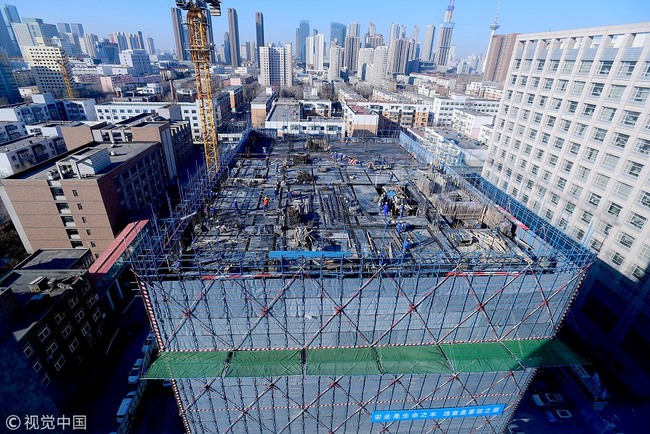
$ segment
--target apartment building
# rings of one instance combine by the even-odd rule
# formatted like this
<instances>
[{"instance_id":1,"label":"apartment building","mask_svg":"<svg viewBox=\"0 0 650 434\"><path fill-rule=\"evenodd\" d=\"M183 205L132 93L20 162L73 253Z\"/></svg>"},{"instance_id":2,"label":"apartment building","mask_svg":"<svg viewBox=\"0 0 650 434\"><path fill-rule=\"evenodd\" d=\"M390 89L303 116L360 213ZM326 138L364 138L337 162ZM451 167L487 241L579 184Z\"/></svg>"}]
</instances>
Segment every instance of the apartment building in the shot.
<instances>
[{"instance_id":1,"label":"apartment building","mask_svg":"<svg viewBox=\"0 0 650 434\"><path fill-rule=\"evenodd\" d=\"M559 228L595 252L605 265L594 267L575 306L572 318L581 330L581 339L589 340L593 348L604 348L596 354L615 371L626 372L630 388L647 395L647 375L634 376L647 368L647 354L638 348L648 348L647 330L649 307L647 271L650 260L650 158L650 146L650 23L637 24L522 35L518 36L504 87L504 96L495 123L488 161L483 170L484 177L548 221L548 225Z\"/></svg>"},{"instance_id":2,"label":"apartment building","mask_svg":"<svg viewBox=\"0 0 650 434\"><path fill-rule=\"evenodd\" d=\"M154 142L128 142L117 144L95 144L83 146L65 154L58 159L53 159L0 181L0 195L27 251L50 248L88 248L96 258L113 240L115 236L128 222L148 214L164 202L165 171L161 144Z\"/></svg>"},{"instance_id":3,"label":"apartment building","mask_svg":"<svg viewBox=\"0 0 650 434\"><path fill-rule=\"evenodd\" d=\"M55 136L51 137L44 137L41 135L32 135L5 142L0 145L0 179L9 176L27 169L67 151L63 138Z\"/></svg>"}]
</instances>

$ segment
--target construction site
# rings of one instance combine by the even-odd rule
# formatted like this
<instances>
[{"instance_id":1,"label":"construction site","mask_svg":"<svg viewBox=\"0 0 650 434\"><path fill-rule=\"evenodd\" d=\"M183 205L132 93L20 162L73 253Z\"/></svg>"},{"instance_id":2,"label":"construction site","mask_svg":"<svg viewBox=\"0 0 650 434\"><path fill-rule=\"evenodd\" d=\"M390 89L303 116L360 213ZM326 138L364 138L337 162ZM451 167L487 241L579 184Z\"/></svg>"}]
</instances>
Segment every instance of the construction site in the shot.
<instances>
[{"instance_id":1,"label":"construction site","mask_svg":"<svg viewBox=\"0 0 650 434\"><path fill-rule=\"evenodd\" d=\"M526 221L512 212L508 199L496 204L480 182L418 162L397 143L348 144L317 139L280 141L249 130L238 144L220 152L218 171L197 173L169 218L151 220L133 250L133 266L161 353L145 375L148 379L170 379L187 433L502 433L537 367L580 364L583 360L554 338L593 257L588 251L537 219Z\"/></svg>"}]
</instances>

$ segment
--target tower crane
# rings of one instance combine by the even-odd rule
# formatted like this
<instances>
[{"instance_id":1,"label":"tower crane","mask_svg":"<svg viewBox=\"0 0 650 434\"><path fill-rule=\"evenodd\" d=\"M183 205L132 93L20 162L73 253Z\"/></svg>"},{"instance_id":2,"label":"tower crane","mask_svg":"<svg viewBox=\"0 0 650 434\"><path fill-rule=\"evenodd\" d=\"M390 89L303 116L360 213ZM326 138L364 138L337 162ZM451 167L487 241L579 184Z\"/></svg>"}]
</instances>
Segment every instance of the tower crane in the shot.
<instances>
[{"instance_id":1,"label":"tower crane","mask_svg":"<svg viewBox=\"0 0 650 434\"><path fill-rule=\"evenodd\" d=\"M187 11L186 20L189 39L189 49L194 67L197 92L197 100L201 122L201 129L208 177L212 178L216 175L219 169L218 138L215 119L213 90L210 71L211 47L208 36L211 16L221 16L221 9L220 0L176 0L177 7Z\"/></svg>"}]
</instances>

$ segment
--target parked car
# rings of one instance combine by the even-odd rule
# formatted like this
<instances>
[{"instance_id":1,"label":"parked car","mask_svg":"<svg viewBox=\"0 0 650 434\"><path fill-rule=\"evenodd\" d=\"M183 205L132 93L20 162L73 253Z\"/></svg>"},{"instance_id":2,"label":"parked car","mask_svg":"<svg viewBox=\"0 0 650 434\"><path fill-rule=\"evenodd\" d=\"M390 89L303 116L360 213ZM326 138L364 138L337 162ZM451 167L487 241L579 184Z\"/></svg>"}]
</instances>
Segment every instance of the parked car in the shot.
<instances>
[{"instance_id":1,"label":"parked car","mask_svg":"<svg viewBox=\"0 0 650 434\"><path fill-rule=\"evenodd\" d=\"M136 395L136 391L131 391L125 396L120 405L116 414L116 420L118 423L122 423Z\"/></svg>"},{"instance_id":2,"label":"parked car","mask_svg":"<svg viewBox=\"0 0 650 434\"><path fill-rule=\"evenodd\" d=\"M153 345L154 341L154 337L153 333L149 333L144 342L142 348L142 354L146 354Z\"/></svg>"},{"instance_id":3,"label":"parked car","mask_svg":"<svg viewBox=\"0 0 650 434\"><path fill-rule=\"evenodd\" d=\"M542 408L560 406L565 403L563 396L558 393L540 393L532 395L532 400L535 406Z\"/></svg>"},{"instance_id":4,"label":"parked car","mask_svg":"<svg viewBox=\"0 0 650 434\"><path fill-rule=\"evenodd\" d=\"M143 367L144 359L140 358L138 359L137 359L130 371L128 378L128 383L131 384L136 384L139 380L141 376Z\"/></svg>"},{"instance_id":5,"label":"parked car","mask_svg":"<svg viewBox=\"0 0 650 434\"><path fill-rule=\"evenodd\" d=\"M569 410L565 409L552 409L554 410L549 410L545 412L548 421L552 423L565 421L572 418L572 414Z\"/></svg>"}]
</instances>

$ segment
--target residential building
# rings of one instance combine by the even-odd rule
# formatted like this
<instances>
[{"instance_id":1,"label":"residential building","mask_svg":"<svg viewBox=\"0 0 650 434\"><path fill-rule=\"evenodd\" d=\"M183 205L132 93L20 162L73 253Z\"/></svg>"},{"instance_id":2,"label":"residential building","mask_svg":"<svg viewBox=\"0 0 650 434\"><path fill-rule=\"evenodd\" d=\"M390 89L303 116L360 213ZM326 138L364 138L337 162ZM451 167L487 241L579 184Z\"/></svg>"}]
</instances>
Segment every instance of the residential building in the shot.
<instances>
[{"instance_id":1,"label":"residential building","mask_svg":"<svg viewBox=\"0 0 650 434\"><path fill-rule=\"evenodd\" d=\"M155 46L154 39L150 37L146 37L146 47L145 49L148 55L153 56L157 54Z\"/></svg>"},{"instance_id":2,"label":"residential building","mask_svg":"<svg viewBox=\"0 0 650 434\"><path fill-rule=\"evenodd\" d=\"M68 57L63 49L59 47L40 45L42 46L22 46L23 55L24 59L28 62L32 71L36 84L41 92L48 92L53 94L58 97L66 95L68 85L72 86L71 80L72 74L71 68L68 61Z\"/></svg>"},{"instance_id":3,"label":"residential building","mask_svg":"<svg viewBox=\"0 0 650 434\"><path fill-rule=\"evenodd\" d=\"M506 80L509 67L515 44L519 34L514 33L503 35L492 35L488 52L486 58L483 76L484 80L503 84Z\"/></svg>"},{"instance_id":4,"label":"residential building","mask_svg":"<svg viewBox=\"0 0 650 434\"><path fill-rule=\"evenodd\" d=\"M357 67L356 66L357 75L360 79L366 81L369 77L369 67L373 62L374 48L361 48L359 52Z\"/></svg>"},{"instance_id":5,"label":"residential building","mask_svg":"<svg viewBox=\"0 0 650 434\"><path fill-rule=\"evenodd\" d=\"M349 104L342 104L344 116L346 137L370 137L377 136L379 129L379 114L355 103L354 101Z\"/></svg>"},{"instance_id":6,"label":"residential building","mask_svg":"<svg viewBox=\"0 0 650 434\"><path fill-rule=\"evenodd\" d=\"M150 74L152 70L150 58L146 51L142 49L128 49L120 52L119 56L121 65L129 68L130 75L141 76Z\"/></svg>"},{"instance_id":7,"label":"residential building","mask_svg":"<svg viewBox=\"0 0 650 434\"><path fill-rule=\"evenodd\" d=\"M260 47L260 77L259 81L262 86L272 86L277 89L292 86L293 82L292 53L292 49L291 44L285 44L285 47Z\"/></svg>"},{"instance_id":8,"label":"residential building","mask_svg":"<svg viewBox=\"0 0 650 434\"><path fill-rule=\"evenodd\" d=\"M24 123L19 121L0 121L0 144L9 141L28 135Z\"/></svg>"},{"instance_id":9,"label":"residential building","mask_svg":"<svg viewBox=\"0 0 650 434\"><path fill-rule=\"evenodd\" d=\"M368 81L374 85L378 86L386 79L388 71L389 47L385 46L381 46L376 48L373 52L373 62L369 66L369 72Z\"/></svg>"},{"instance_id":10,"label":"residential building","mask_svg":"<svg viewBox=\"0 0 650 434\"><path fill-rule=\"evenodd\" d=\"M345 49L333 44L330 48L329 57L328 80L333 81L339 79L340 75L341 68L343 67L343 61Z\"/></svg>"},{"instance_id":11,"label":"residential building","mask_svg":"<svg viewBox=\"0 0 650 434\"><path fill-rule=\"evenodd\" d=\"M263 128L267 116L270 112L272 108L275 97L272 93L262 93L255 98L251 103L251 108L252 128L257 128L255 129Z\"/></svg>"},{"instance_id":12,"label":"residential building","mask_svg":"<svg viewBox=\"0 0 650 434\"><path fill-rule=\"evenodd\" d=\"M422 50L420 54L420 59L424 61L430 62L434 60L434 49L435 25L427 25L426 29L424 42Z\"/></svg>"},{"instance_id":13,"label":"residential building","mask_svg":"<svg viewBox=\"0 0 650 434\"><path fill-rule=\"evenodd\" d=\"M361 45L359 36L348 34L345 39L344 46L345 50L344 53L343 68L347 68L348 73L352 74L356 72L358 61L359 50Z\"/></svg>"},{"instance_id":14,"label":"residential building","mask_svg":"<svg viewBox=\"0 0 650 434\"><path fill-rule=\"evenodd\" d=\"M232 86L227 86L222 89L222 91L228 93L230 100L230 105L231 111L235 112L241 110L243 106L244 102L244 98L243 87L239 86L231 85Z\"/></svg>"},{"instance_id":15,"label":"residential building","mask_svg":"<svg viewBox=\"0 0 650 434\"><path fill-rule=\"evenodd\" d=\"M308 36L306 39L306 66L308 70L320 71L324 71L325 43L324 34L321 33L317 33L312 36Z\"/></svg>"},{"instance_id":16,"label":"residential building","mask_svg":"<svg viewBox=\"0 0 650 434\"><path fill-rule=\"evenodd\" d=\"M556 227L598 254L599 261L593 267L572 313L573 328L598 359L635 393L648 396L647 358L642 350L648 344L646 328L650 308L647 272L650 261L650 225L646 223L650 217L650 165L647 158L650 153L650 54L649 23L518 35L504 88L504 95L495 123L488 161L483 171L483 176L519 202L545 219L549 227Z\"/></svg>"},{"instance_id":17,"label":"residential building","mask_svg":"<svg viewBox=\"0 0 650 434\"><path fill-rule=\"evenodd\" d=\"M324 111L330 115L322 116L318 114L317 106L322 105L327 106L327 102L299 101L288 99L279 99L274 101L274 104L265 121L264 128L276 130L278 137L298 136L320 136L341 139L345 136L345 127L344 120L340 117L331 117L331 101L329 111Z\"/></svg>"},{"instance_id":18,"label":"residential building","mask_svg":"<svg viewBox=\"0 0 650 434\"><path fill-rule=\"evenodd\" d=\"M0 178L4 178L28 169L42 162L50 159L67 151L63 138L55 136L53 137L46 137L35 135L30 135L5 142L0 144Z\"/></svg>"},{"instance_id":19,"label":"residential building","mask_svg":"<svg viewBox=\"0 0 650 434\"><path fill-rule=\"evenodd\" d=\"M494 115L485 114L473 109L467 108L462 109L454 109L452 123L453 129L466 136L478 139L479 137L481 126L493 124L494 119Z\"/></svg>"},{"instance_id":20,"label":"residential building","mask_svg":"<svg viewBox=\"0 0 650 434\"><path fill-rule=\"evenodd\" d=\"M108 143L87 145L40 164L30 169L0 180L0 195L27 252L49 248L89 248L96 258L114 239L116 234L129 222L147 215L164 203L165 181L164 159L161 144L154 142L125 142L118 145Z\"/></svg>"}]
</instances>

